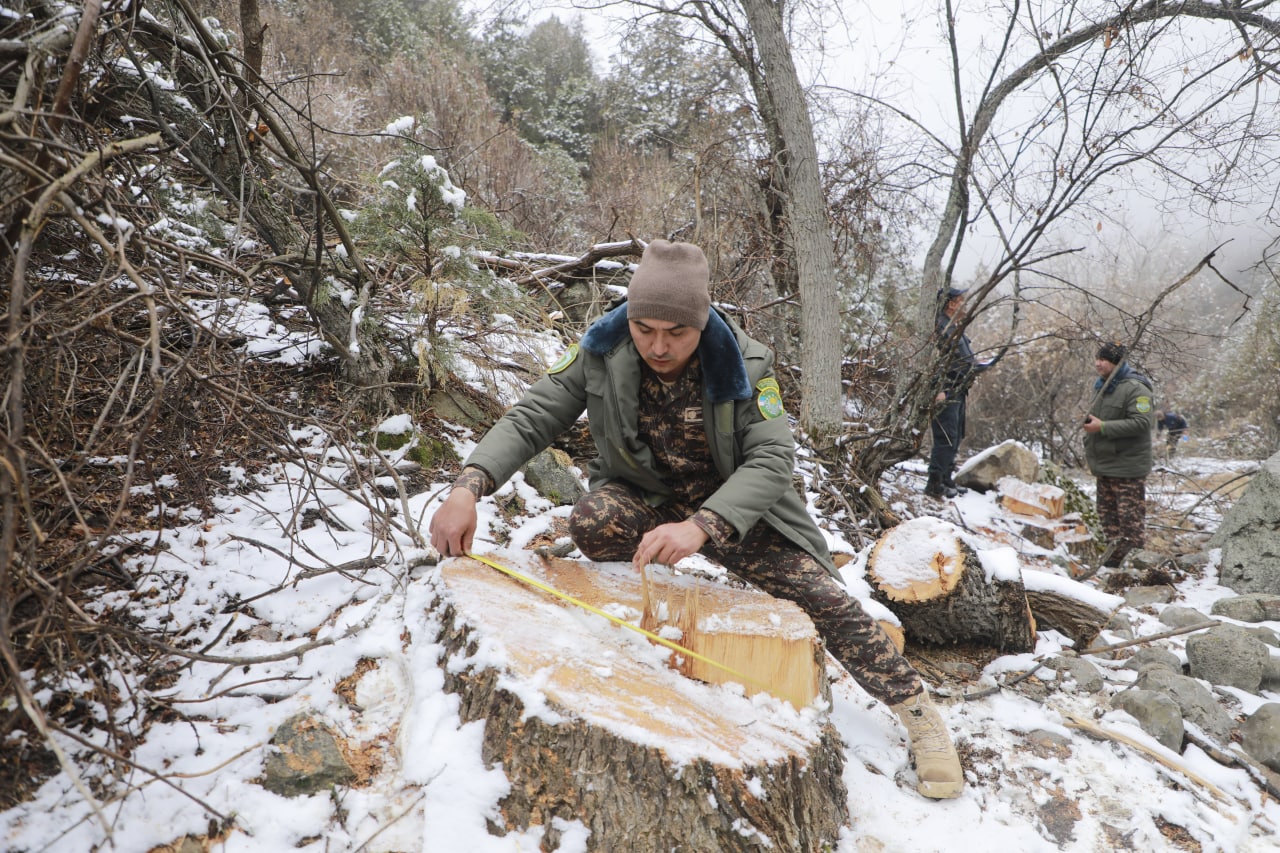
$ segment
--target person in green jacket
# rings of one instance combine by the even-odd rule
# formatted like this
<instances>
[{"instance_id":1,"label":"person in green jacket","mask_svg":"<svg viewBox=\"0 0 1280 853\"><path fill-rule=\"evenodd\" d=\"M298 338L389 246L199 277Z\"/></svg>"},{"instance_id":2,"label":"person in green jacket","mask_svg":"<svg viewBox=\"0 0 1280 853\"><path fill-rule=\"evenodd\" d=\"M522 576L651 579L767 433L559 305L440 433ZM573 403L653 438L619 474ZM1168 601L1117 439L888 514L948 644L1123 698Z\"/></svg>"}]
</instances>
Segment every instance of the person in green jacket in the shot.
<instances>
[{"instance_id":1,"label":"person in green jacket","mask_svg":"<svg viewBox=\"0 0 1280 853\"><path fill-rule=\"evenodd\" d=\"M1097 511L1108 543L1102 565L1117 568L1129 552L1145 546L1145 480L1153 465L1152 434L1154 411L1151 381L1126 364L1127 349L1119 343L1109 342L1100 346L1095 357L1096 382L1094 399L1083 425L1086 461L1097 482Z\"/></svg>"},{"instance_id":2,"label":"person in green jacket","mask_svg":"<svg viewBox=\"0 0 1280 853\"><path fill-rule=\"evenodd\" d=\"M698 552L770 594L799 604L811 617L831 653L866 691L893 708L909 732L920 793L933 798L956 797L963 787L963 771L950 737L917 672L839 580L823 535L792 482L795 445L773 369L773 351L748 336L709 300L709 266L701 248L657 239L647 246L629 285L627 301L593 323L578 344L573 345L481 439L430 524L431 545L443 556L469 554L477 526L476 502L498 488L586 412L597 455L588 465L589 491L574 505L568 525L577 550L592 561L630 561L638 571L652 562L670 565Z\"/></svg>"}]
</instances>

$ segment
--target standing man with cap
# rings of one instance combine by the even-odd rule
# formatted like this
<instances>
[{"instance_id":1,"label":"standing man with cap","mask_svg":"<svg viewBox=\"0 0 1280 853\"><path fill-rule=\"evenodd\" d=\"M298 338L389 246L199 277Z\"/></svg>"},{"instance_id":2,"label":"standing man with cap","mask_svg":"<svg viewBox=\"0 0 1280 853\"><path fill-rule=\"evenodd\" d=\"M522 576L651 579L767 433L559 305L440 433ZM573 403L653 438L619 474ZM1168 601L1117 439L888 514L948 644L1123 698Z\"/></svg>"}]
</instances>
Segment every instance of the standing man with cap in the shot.
<instances>
[{"instance_id":1,"label":"standing man with cap","mask_svg":"<svg viewBox=\"0 0 1280 853\"><path fill-rule=\"evenodd\" d=\"M1186 437L1189 427L1187 420L1181 415L1172 411L1155 411L1155 417L1157 433L1167 431L1166 457L1171 458L1175 455L1177 443Z\"/></svg>"},{"instance_id":2,"label":"standing man with cap","mask_svg":"<svg viewBox=\"0 0 1280 853\"><path fill-rule=\"evenodd\" d=\"M938 293L939 307L935 325L935 342L940 351L940 387L935 396L935 410L931 423L932 442L925 495L932 498L954 497L961 491L952 480L959 446L966 433L966 403L968 391L975 377L995 364L999 357L987 362L977 362L969 339L959 328L959 316L967 290L951 288Z\"/></svg>"},{"instance_id":3,"label":"standing man with cap","mask_svg":"<svg viewBox=\"0 0 1280 853\"><path fill-rule=\"evenodd\" d=\"M1097 510L1107 543L1102 565L1117 568L1129 551L1145 546L1145 479L1153 467L1152 434L1153 420L1152 385L1149 379L1133 370L1126 362L1127 348L1118 343L1106 342L1097 349L1094 366L1097 376L1094 398L1083 424L1086 461L1097 482Z\"/></svg>"},{"instance_id":4,"label":"standing man with cap","mask_svg":"<svg viewBox=\"0 0 1280 853\"><path fill-rule=\"evenodd\" d=\"M430 525L432 545L444 556L468 554L477 528L476 501L492 492L575 421L585 408L597 454L588 467L591 490L574 505L569 521L570 534L581 554L594 561L630 561L638 571L651 562L670 565L699 552L770 594L794 602L808 613L832 654L866 691L892 708L909 731L920 793L931 798L957 797L963 786L963 772L950 736L919 675L840 582L824 539L792 481L795 447L773 368L773 354L710 304L708 262L696 245L655 240L645 250L628 288L628 301L599 319L480 441Z\"/></svg>"}]
</instances>

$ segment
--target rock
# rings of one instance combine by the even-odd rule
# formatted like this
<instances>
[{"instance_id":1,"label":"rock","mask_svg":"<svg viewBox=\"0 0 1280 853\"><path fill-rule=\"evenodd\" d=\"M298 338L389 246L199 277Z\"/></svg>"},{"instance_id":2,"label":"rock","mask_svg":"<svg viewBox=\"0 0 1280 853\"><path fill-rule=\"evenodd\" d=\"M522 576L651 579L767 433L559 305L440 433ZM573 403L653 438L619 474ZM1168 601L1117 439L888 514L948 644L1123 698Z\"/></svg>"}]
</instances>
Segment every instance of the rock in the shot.
<instances>
[{"instance_id":1,"label":"rock","mask_svg":"<svg viewBox=\"0 0 1280 853\"><path fill-rule=\"evenodd\" d=\"M1142 586L1132 587L1124 591L1123 596L1128 605L1135 608L1155 604L1165 604L1172 600L1176 590L1169 586L1163 585L1159 586Z\"/></svg>"},{"instance_id":2,"label":"rock","mask_svg":"<svg viewBox=\"0 0 1280 853\"><path fill-rule=\"evenodd\" d=\"M1243 747L1248 754L1276 772L1280 772L1280 703L1273 702L1262 705L1246 719L1241 728Z\"/></svg>"},{"instance_id":3,"label":"rock","mask_svg":"<svg viewBox=\"0 0 1280 853\"><path fill-rule=\"evenodd\" d=\"M1014 440L1008 440L973 456L961 466L954 479L958 485L984 492L991 491L1002 477L1011 476L1028 483L1035 483L1039 476L1040 464L1037 455L1024 445Z\"/></svg>"},{"instance_id":4,"label":"rock","mask_svg":"<svg viewBox=\"0 0 1280 853\"><path fill-rule=\"evenodd\" d=\"M1183 717L1178 704L1173 698L1160 692L1141 689L1128 689L1112 697L1112 704L1116 709L1125 711L1136 719L1143 731L1150 735L1167 748L1175 752L1181 752L1185 731Z\"/></svg>"},{"instance_id":5,"label":"rock","mask_svg":"<svg viewBox=\"0 0 1280 853\"><path fill-rule=\"evenodd\" d=\"M1129 552L1126 556L1126 561L1133 570L1144 574L1164 564L1168 559L1165 555L1143 549L1137 549Z\"/></svg>"},{"instance_id":6,"label":"rock","mask_svg":"<svg viewBox=\"0 0 1280 853\"><path fill-rule=\"evenodd\" d=\"M1276 692L1280 692L1280 657L1270 656L1264 671L1262 680L1261 689Z\"/></svg>"},{"instance_id":7,"label":"rock","mask_svg":"<svg viewBox=\"0 0 1280 853\"><path fill-rule=\"evenodd\" d=\"M1273 630L1264 626L1256 626L1245 629L1248 633L1266 645L1273 648L1280 648L1280 634Z\"/></svg>"},{"instance_id":8,"label":"rock","mask_svg":"<svg viewBox=\"0 0 1280 853\"><path fill-rule=\"evenodd\" d=\"M1096 693L1101 691L1106 684L1099 670L1091 663L1079 657L1068 655L1053 656L1046 661L1046 666L1058 672L1060 681L1073 682L1076 690L1087 693Z\"/></svg>"},{"instance_id":9,"label":"rock","mask_svg":"<svg viewBox=\"0 0 1280 853\"><path fill-rule=\"evenodd\" d=\"M1134 633L1132 619L1129 615L1120 611L1118 611L1112 614L1105 627L1109 631L1116 634L1124 639L1133 639Z\"/></svg>"},{"instance_id":10,"label":"rock","mask_svg":"<svg viewBox=\"0 0 1280 853\"><path fill-rule=\"evenodd\" d=\"M1267 621L1280 621L1280 595L1255 593L1220 599L1214 602L1210 611L1212 615L1222 616L1244 622L1255 623Z\"/></svg>"},{"instance_id":11,"label":"rock","mask_svg":"<svg viewBox=\"0 0 1280 853\"><path fill-rule=\"evenodd\" d=\"M1158 618L1161 623L1172 628L1180 628L1212 621L1201 612L1193 608L1176 605L1170 605L1161 610Z\"/></svg>"},{"instance_id":12,"label":"rock","mask_svg":"<svg viewBox=\"0 0 1280 853\"><path fill-rule=\"evenodd\" d=\"M1208 545L1222 549L1220 572L1221 583L1239 593L1257 593L1280 594L1280 516L1280 453L1276 453L1264 462L1240 498L1227 512Z\"/></svg>"},{"instance_id":13,"label":"rock","mask_svg":"<svg viewBox=\"0 0 1280 853\"><path fill-rule=\"evenodd\" d=\"M1124 664L1125 668L1141 672L1145 668L1151 666L1162 667L1176 674L1182 675L1182 662L1177 656L1167 650L1153 647L1144 647L1137 652Z\"/></svg>"},{"instance_id":14,"label":"rock","mask_svg":"<svg viewBox=\"0 0 1280 853\"><path fill-rule=\"evenodd\" d=\"M1059 733L1042 729L1035 729L1025 734L1025 739L1034 753L1040 757L1050 757L1060 759L1066 758L1072 755L1072 740Z\"/></svg>"},{"instance_id":15,"label":"rock","mask_svg":"<svg viewBox=\"0 0 1280 853\"><path fill-rule=\"evenodd\" d=\"M1235 723L1206 687L1194 678L1171 672L1161 667L1149 667L1139 672L1135 688L1154 691L1168 696L1176 702L1184 719L1194 724L1222 745L1228 743Z\"/></svg>"},{"instance_id":16,"label":"rock","mask_svg":"<svg viewBox=\"0 0 1280 853\"><path fill-rule=\"evenodd\" d=\"M356 774L343 757L337 737L334 732L319 721L305 715L298 715L286 721L277 729L270 742L275 749L266 758L263 786L268 790L286 797L312 794L354 781Z\"/></svg>"},{"instance_id":17,"label":"rock","mask_svg":"<svg viewBox=\"0 0 1280 853\"><path fill-rule=\"evenodd\" d=\"M1188 554L1178 555L1174 558L1175 562L1180 570L1186 572L1191 572L1208 567L1212 560L1209 554L1202 552L1195 552Z\"/></svg>"},{"instance_id":18,"label":"rock","mask_svg":"<svg viewBox=\"0 0 1280 853\"><path fill-rule=\"evenodd\" d=\"M1269 656L1268 647L1244 629L1231 625L1221 625L1188 639L1186 645L1190 677L1202 679L1216 685L1226 685L1253 693L1258 691Z\"/></svg>"},{"instance_id":19,"label":"rock","mask_svg":"<svg viewBox=\"0 0 1280 853\"><path fill-rule=\"evenodd\" d=\"M570 469L571 461L566 453L550 448L538 454L522 468L526 481L542 495L560 507L573 505L585 492L578 477Z\"/></svg>"}]
</instances>

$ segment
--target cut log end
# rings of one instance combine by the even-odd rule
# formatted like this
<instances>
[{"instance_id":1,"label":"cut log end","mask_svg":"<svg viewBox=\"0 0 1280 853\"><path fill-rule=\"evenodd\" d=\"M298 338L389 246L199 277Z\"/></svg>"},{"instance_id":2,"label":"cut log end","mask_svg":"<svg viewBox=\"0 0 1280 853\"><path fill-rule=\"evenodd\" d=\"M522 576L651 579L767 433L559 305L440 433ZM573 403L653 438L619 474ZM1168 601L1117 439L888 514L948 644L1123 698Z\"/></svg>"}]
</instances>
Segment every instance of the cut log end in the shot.
<instances>
[{"instance_id":1,"label":"cut log end","mask_svg":"<svg viewBox=\"0 0 1280 853\"><path fill-rule=\"evenodd\" d=\"M978 557L954 526L934 518L922 517L905 522L886 532L877 542L868 559L867 572L876 599L881 601L899 618L907 636L927 643L945 644L963 642L987 643L1001 650L1015 652L1033 650L1037 629L1019 577L988 576Z\"/></svg>"}]
</instances>

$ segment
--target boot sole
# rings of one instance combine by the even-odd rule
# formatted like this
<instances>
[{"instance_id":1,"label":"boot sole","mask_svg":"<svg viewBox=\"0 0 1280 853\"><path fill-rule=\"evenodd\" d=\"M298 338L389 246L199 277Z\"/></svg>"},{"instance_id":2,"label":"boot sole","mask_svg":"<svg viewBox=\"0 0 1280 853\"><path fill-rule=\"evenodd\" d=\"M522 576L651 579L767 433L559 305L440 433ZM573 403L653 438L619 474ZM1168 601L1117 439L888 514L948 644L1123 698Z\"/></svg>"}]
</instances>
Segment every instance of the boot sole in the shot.
<instances>
[{"instance_id":1,"label":"boot sole","mask_svg":"<svg viewBox=\"0 0 1280 853\"><path fill-rule=\"evenodd\" d=\"M917 787L918 792L923 796L933 799L949 799L958 797L963 789L963 782L920 782Z\"/></svg>"}]
</instances>

